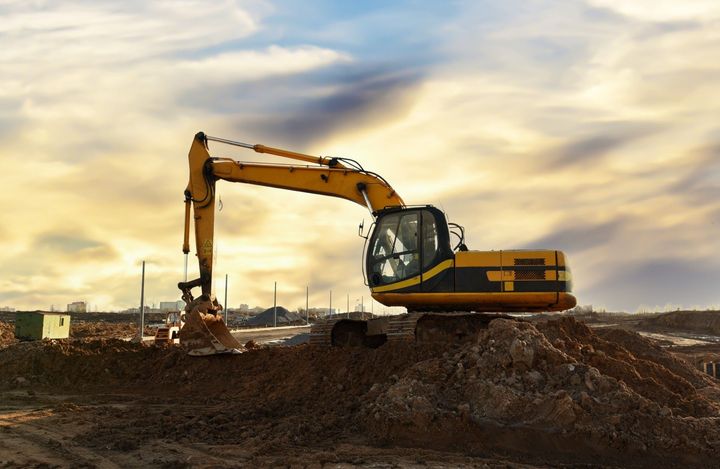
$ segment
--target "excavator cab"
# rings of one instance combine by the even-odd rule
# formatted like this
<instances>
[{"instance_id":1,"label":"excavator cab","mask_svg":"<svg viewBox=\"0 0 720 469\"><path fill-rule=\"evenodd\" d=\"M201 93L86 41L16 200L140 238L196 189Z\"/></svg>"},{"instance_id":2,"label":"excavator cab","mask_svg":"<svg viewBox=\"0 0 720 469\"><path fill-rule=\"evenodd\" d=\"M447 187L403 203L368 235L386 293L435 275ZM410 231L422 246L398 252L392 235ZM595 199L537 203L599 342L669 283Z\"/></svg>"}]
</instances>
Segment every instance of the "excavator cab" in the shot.
<instances>
[{"instance_id":1,"label":"excavator cab","mask_svg":"<svg viewBox=\"0 0 720 469\"><path fill-rule=\"evenodd\" d=\"M383 291L389 286L392 290L413 291L422 291L422 273L429 282L427 272L443 262L454 257L450 245L448 225L442 212L433 206L420 207L387 209L379 213L374 230L369 240L369 248L366 260L367 281L371 288Z\"/></svg>"}]
</instances>

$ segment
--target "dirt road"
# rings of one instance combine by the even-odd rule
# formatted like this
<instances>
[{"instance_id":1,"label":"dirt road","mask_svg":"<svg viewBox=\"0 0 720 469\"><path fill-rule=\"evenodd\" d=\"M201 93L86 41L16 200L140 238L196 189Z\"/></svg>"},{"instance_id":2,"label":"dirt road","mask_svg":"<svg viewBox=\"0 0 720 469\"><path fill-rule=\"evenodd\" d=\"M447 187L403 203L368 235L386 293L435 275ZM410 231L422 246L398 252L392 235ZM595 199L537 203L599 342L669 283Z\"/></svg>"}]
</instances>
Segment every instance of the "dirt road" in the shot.
<instances>
[{"instance_id":1,"label":"dirt road","mask_svg":"<svg viewBox=\"0 0 720 469\"><path fill-rule=\"evenodd\" d=\"M141 427L136 432L128 426L140 416L147 420L163 420L172 414L191 421L194 414L207 412L208 404L192 404L175 400L137 399L137 395L53 395L41 394L31 397L23 392L0 392L2 403L0 414L0 467L9 468L81 467L109 468L155 467L166 468L199 467L369 467L382 468L405 467L429 467L446 468L468 466L539 468L535 465L511 464L501 459L473 457L421 449L379 448L364 445L360 442L332 441L300 446L292 442L263 444L259 442L227 441L223 437L216 443L188 438L147 438L146 429ZM113 419L113 432L100 431L100 436L90 437L87 432L102 427L102 420ZM246 427L253 422L232 422L239 427ZM221 405L215 405L212 409L221 414ZM121 421L123 429L116 429Z\"/></svg>"},{"instance_id":2,"label":"dirt road","mask_svg":"<svg viewBox=\"0 0 720 469\"><path fill-rule=\"evenodd\" d=\"M233 330L231 334L243 344L251 340L259 344L278 343L284 342L296 336L309 334L310 330L310 326L287 326L286 327L247 329Z\"/></svg>"}]
</instances>

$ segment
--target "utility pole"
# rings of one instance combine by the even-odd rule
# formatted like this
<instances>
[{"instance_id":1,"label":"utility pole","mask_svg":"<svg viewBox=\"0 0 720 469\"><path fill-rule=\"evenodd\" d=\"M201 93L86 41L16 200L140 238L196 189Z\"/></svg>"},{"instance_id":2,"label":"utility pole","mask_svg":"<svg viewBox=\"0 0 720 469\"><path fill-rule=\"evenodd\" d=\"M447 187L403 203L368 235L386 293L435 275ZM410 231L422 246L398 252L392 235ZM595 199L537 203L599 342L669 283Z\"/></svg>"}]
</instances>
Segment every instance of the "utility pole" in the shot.
<instances>
[{"instance_id":1,"label":"utility pole","mask_svg":"<svg viewBox=\"0 0 720 469\"><path fill-rule=\"evenodd\" d=\"M145 271L145 262L143 259L142 264L141 287L140 310L140 326L139 337L141 342L144 335L144 293Z\"/></svg>"},{"instance_id":2,"label":"utility pole","mask_svg":"<svg viewBox=\"0 0 720 469\"><path fill-rule=\"evenodd\" d=\"M330 290L329 295L330 300L329 301L329 309L328 314L331 318L332 316L332 290Z\"/></svg>"},{"instance_id":3,"label":"utility pole","mask_svg":"<svg viewBox=\"0 0 720 469\"><path fill-rule=\"evenodd\" d=\"M348 318L350 317L349 304L349 292L347 295L347 302L346 317Z\"/></svg>"},{"instance_id":4,"label":"utility pole","mask_svg":"<svg viewBox=\"0 0 720 469\"><path fill-rule=\"evenodd\" d=\"M306 324L309 324L309 286L306 286Z\"/></svg>"},{"instance_id":5,"label":"utility pole","mask_svg":"<svg viewBox=\"0 0 720 469\"><path fill-rule=\"evenodd\" d=\"M365 297L361 296L361 317L363 321L364 319L364 298Z\"/></svg>"},{"instance_id":6,"label":"utility pole","mask_svg":"<svg viewBox=\"0 0 720 469\"><path fill-rule=\"evenodd\" d=\"M226 274L225 277L224 305L225 313L225 323L227 326L228 320L228 304L227 300L228 282L228 274Z\"/></svg>"},{"instance_id":7,"label":"utility pole","mask_svg":"<svg viewBox=\"0 0 720 469\"><path fill-rule=\"evenodd\" d=\"M274 304L273 308L274 314L274 327L277 327L277 305L276 301L277 287L277 282L274 282Z\"/></svg>"}]
</instances>

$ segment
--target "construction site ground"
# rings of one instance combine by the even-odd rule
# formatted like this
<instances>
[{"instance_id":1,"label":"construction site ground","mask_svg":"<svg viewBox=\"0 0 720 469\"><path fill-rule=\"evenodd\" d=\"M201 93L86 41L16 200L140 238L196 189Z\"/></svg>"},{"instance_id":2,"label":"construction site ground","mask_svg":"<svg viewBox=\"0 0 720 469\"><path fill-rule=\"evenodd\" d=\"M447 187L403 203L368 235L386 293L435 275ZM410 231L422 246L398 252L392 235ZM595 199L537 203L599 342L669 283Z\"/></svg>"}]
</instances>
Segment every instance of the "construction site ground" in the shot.
<instances>
[{"instance_id":1,"label":"construction site ground","mask_svg":"<svg viewBox=\"0 0 720 469\"><path fill-rule=\"evenodd\" d=\"M13 338L11 318L0 318L0 467L553 467L720 467L720 387L717 380L698 370L698 363L720 358L720 340L712 325L720 313L704 312L684 323L693 325L686 331L675 317L642 323L651 317L538 316L519 320L497 319L464 344L388 343L376 349L328 349L288 339L287 332L269 338L242 336L257 343L242 355L189 357L177 346L162 347L122 340L138 330L132 322L74 321L71 340L20 342ZM690 336L698 343L674 345L673 337Z\"/></svg>"}]
</instances>

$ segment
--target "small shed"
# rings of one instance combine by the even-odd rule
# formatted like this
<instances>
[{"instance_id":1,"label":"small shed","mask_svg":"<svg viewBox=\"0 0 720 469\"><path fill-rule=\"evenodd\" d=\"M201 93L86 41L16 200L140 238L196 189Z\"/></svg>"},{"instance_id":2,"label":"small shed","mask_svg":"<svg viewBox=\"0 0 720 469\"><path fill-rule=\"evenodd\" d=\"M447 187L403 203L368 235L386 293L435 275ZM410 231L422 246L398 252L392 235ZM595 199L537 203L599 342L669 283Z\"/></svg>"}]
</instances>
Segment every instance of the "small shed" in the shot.
<instances>
[{"instance_id":1,"label":"small shed","mask_svg":"<svg viewBox=\"0 0 720 469\"><path fill-rule=\"evenodd\" d=\"M69 337L70 329L70 314L36 311L34 312L20 312L16 313L15 326L15 337L22 340L61 339Z\"/></svg>"}]
</instances>

